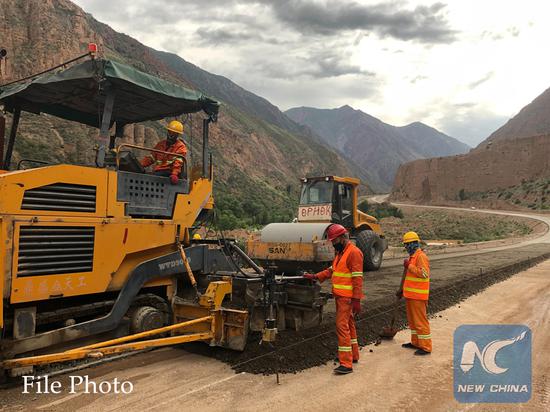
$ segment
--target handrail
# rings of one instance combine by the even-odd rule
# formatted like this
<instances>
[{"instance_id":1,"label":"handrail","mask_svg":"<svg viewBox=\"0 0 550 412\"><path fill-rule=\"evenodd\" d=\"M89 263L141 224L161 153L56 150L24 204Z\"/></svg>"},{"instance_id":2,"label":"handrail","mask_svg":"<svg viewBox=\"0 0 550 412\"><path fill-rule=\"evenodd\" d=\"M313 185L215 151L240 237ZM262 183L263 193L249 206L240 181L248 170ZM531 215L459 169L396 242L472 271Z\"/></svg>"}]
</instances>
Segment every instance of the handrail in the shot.
<instances>
[{"instance_id":1,"label":"handrail","mask_svg":"<svg viewBox=\"0 0 550 412\"><path fill-rule=\"evenodd\" d=\"M181 157L186 168L187 166L187 159L182 155L177 153L169 152L157 149L144 147L142 146L127 143L123 143L118 146L116 150L116 165L118 170L120 159L120 153L122 152L121 148L126 147L145 151L163 154L176 157Z\"/></svg>"}]
</instances>

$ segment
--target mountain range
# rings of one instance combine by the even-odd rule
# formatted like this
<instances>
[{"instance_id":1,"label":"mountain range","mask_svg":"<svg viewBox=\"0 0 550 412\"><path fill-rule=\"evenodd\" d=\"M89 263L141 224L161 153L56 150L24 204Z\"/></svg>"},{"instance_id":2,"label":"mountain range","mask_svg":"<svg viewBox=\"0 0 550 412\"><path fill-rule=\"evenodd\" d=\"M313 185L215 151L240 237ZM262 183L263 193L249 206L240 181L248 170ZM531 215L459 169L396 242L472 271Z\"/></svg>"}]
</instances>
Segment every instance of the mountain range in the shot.
<instances>
[{"instance_id":1,"label":"mountain range","mask_svg":"<svg viewBox=\"0 0 550 412\"><path fill-rule=\"evenodd\" d=\"M490 142L495 142L500 140L513 139L538 135L550 134L550 88L548 88L530 103L521 109L519 113L509 120L501 127L494 132L484 141L479 146L480 148L484 147Z\"/></svg>"},{"instance_id":2,"label":"mountain range","mask_svg":"<svg viewBox=\"0 0 550 412\"><path fill-rule=\"evenodd\" d=\"M258 223L257 215L262 215L262 220L286 220L292 218L299 193L299 179L305 175L335 174L365 177L359 169L313 135L310 130L295 123L267 100L247 91L228 79L205 71L173 54L158 51L146 46L127 35L117 32L68 0L43 1L37 0L0 0L0 37L2 44L8 51L8 76L2 79L3 83L30 75L60 64L84 53L90 41L98 44L101 56L122 62L180 85L196 89L222 101L218 123L211 127L211 146L214 157L216 179L215 190L221 217L232 225ZM14 154L14 165L21 158L39 158L55 163L65 162L91 164L93 159L96 130L48 116L24 113ZM165 132L159 122L148 123L127 127L123 141L153 146ZM199 114L186 119L186 140L193 149L199 149L200 123Z\"/></svg>"},{"instance_id":3,"label":"mountain range","mask_svg":"<svg viewBox=\"0 0 550 412\"><path fill-rule=\"evenodd\" d=\"M308 175L336 174L360 177L364 184L362 192L387 190L400 163L415 158L453 153L468 150L465 145L456 145L454 140L421 123L415 123L401 128L387 125L375 118L346 106L335 110L338 115L331 120L341 126L335 129L321 117L310 124L294 117L295 109L285 114L266 99L246 90L225 77L210 73L174 54L155 50L97 20L69 0L42 1L36 0L0 0L0 38L8 53L7 74L1 79L2 83L18 79L60 64L83 53L89 42L97 43L102 57L119 61L186 87L197 89L223 102L218 123L210 129L216 176L215 192L220 218L227 227L292 219L299 194L299 178ZM36 158L56 163L92 164L97 130L48 116L25 113L22 117L19 136L14 150L14 165L20 158ZM152 147L164 134L163 125L157 121L127 126L123 141ZM192 150L198 150L200 144L199 115L186 117L186 140ZM381 132L361 137L361 132L366 130Z\"/></svg>"},{"instance_id":4,"label":"mountain range","mask_svg":"<svg viewBox=\"0 0 550 412\"><path fill-rule=\"evenodd\" d=\"M335 109L319 109L307 107L300 107L287 110L285 114L298 123L310 128L328 144L350 159L365 171L372 187L378 191L388 191L392 186L396 172L401 164L415 159L450 155L466 153L470 147L454 138L446 135L431 127L419 122L415 122L401 127L392 126L368 114L346 105Z\"/></svg>"},{"instance_id":5,"label":"mountain range","mask_svg":"<svg viewBox=\"0 0 550 412\"><path fill-rule=\"evenodd\" d=\"M415 160L400 166L392 190L391 199L426 204L446 204L487 207L492 208L546 210L550 208L550 90L547 89L483 142L467 154L440 158Z\"/></svg>"}]
</instances>

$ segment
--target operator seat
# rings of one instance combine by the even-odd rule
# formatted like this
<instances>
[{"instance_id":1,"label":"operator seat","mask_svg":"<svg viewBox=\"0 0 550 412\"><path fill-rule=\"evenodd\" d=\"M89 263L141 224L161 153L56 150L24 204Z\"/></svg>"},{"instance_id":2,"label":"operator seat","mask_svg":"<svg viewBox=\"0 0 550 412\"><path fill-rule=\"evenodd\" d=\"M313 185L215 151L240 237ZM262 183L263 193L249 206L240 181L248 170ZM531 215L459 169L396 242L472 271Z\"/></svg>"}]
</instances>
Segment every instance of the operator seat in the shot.
<instances>
[{"instance_id":1,"label":"operator seat","mask_svg":"<svg viewBox=\"0 0 550 412\"><path fill-rule=\"evenodd\" d=\"M129 151L122 151L119 156L119 163L118 170L123 171L135 173L142 173L142 174L146 173L145 168L141 164L133 153Z\"/></svg>"}]
</instances>

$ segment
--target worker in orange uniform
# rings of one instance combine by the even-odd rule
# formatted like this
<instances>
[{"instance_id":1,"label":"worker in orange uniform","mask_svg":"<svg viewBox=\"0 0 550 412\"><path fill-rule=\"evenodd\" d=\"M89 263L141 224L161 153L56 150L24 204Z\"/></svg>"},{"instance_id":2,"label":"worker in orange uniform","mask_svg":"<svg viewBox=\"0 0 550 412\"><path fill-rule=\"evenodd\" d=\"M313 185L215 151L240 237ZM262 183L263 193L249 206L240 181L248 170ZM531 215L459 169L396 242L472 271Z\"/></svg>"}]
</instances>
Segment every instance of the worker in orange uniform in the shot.
<instances>
[{"instance_id":1,"label":"worker in orange uniform","mask_svg":"<svg viewBox=\"0 0 550 412\"><path fill-rule=\"evenodd\" d=\"M332 283L332 292L335 298L336 306L336 327L338 339L338 358L340 365L333 371L338 374L347 374L353 372L352 363L357 363L359 359L359 349L355 324L354 315L359 314L361 309L363 267L363 255L359 248L350 242L348 232L344 227L338 224L332 224L327 231L327 237L332 243L335 250L335 257L331 267L315 274L303 274L305 278L322 282L331 277Z\"/></svg>"},{"instance_id":2,"label":"worker in orange uniform","mask_svg":"<svg viewBox=\"0 0 550 412\"><path fill-rule=\"evenodd\" d=\"M427 316L427 307L429 295L430 277L430 267L428 257L420 247L420 239L417 233L413 232L406 232L403 237L403 243L410 257L404 260L404 269L400 287L396 294L397 298L405 297L406 301L406 310L409 327L411 331L411 342L402 345L402 347L416 349L414 355L427 355L431 353L432 349L432 342L429 322Z\"/></svg>"},{"instance_id":3,"label":"worker in orange uniform","mask_svg":"<svg viewBox=\"0 0 550 412\"><path fill-rule=\"evenodd\" d=\"M184 127L182 123L176 120L172 120L167 127L167 135L166 139L159 142L154 149L173 153L176 155L170 155L162 153L157 153L153 152L149 155L142 159L141 163L144 168L154 164L154 174L160 176L169 177L172 184L177 184L180 177L185 158L187 151L185 143L177 138L183 134Z\"/></svg>"}]
</instances>

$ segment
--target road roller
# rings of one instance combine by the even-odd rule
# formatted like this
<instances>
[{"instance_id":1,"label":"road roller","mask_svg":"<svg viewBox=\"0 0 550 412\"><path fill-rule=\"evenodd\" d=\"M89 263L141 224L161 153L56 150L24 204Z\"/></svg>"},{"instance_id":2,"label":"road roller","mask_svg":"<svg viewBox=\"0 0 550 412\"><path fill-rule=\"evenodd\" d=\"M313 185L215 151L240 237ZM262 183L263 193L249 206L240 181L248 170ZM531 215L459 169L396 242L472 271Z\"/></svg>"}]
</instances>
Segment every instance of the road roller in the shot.
<instances>
[{"instance_id":1,"label":"road roller","mask_svg":"<svg viewBox=\"0 0 550 412\"><path fill-rule=\"evenodd\" d=\"M364 271L377 271L380 267L388 244L379 222L376 218L358 210L358 188L361 180L351 177L322 176L303 178L297 217L292 223L272 223L265 226L261 231L259 238L247 240L247 254L263 265L275 268L280 273L294 274L302 271L315 272L326 268L334 259L334 250L331 243L327 240L326 231L331 224L338 223L347 228L350 234L350 239L362 250L364 257Z\"/></svg>"}]
</instances>

